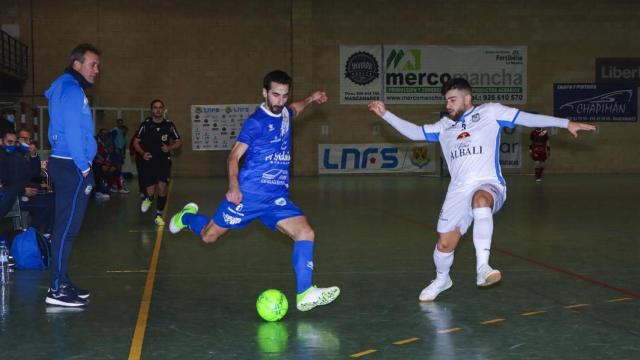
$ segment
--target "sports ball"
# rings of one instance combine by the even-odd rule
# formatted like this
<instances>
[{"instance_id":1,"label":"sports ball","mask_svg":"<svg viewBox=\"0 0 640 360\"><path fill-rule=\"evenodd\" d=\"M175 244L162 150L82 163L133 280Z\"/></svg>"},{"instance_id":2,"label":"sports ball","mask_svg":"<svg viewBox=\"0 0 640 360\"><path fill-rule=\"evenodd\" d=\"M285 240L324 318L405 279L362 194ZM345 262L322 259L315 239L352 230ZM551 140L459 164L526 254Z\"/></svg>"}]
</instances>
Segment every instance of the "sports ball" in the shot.
<instances>
[{"instance_id":1,"label":"sports ball","mask_svg":"<svg viewBox=\"0 0 640 360\"><path fill-rule=\"evenodd\" d=\"M274 289L268 289L261 293L257 299L256 306L257 311L261 318L270 322L281 320L286 314L288 309L288 302L286 296L281 291Z\"/></svg>"}]
</instances>

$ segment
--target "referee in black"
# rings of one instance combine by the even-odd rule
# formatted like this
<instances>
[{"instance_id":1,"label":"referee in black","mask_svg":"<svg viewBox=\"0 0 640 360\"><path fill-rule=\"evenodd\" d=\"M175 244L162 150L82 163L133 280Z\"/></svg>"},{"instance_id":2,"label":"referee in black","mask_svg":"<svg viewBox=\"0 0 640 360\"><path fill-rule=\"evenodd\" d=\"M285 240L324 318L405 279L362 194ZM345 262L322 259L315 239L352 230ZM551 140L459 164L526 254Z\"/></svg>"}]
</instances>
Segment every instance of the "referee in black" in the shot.
<instances>
[{"instance_id":1,"label":"referee in black","mask_svg":"<svg viewBox=\"0 0 640 360\"><path fill-rule=\"evenodd\" d=\"M175 125L165 118L165 106L162 100L156 99L151 102L151 115L140 125L133 142L135 150L143 160L141 170L140 176L143 185L144 197L141 204L141 212L146 213L149 209L157 192L157 209L154 221L157 226L164 226L162 215L166 202L171 170L171 151L182 147L182 141Z\"/></svg>"}]
</instances>

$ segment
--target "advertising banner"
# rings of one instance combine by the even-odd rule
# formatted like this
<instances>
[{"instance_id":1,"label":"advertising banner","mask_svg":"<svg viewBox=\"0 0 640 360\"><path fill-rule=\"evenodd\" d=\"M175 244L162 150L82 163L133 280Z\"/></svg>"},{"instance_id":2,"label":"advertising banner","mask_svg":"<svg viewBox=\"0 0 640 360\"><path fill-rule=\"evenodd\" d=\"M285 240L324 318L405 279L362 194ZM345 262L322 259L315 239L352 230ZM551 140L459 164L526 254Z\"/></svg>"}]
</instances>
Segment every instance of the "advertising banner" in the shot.
<instances>
[{"instance_id":1,"label":"advertising banner","mask_svg":"<svg viewBox=\"0 0 640 360\"><path fill-rule=\"evenodd\" d=\"M373 100L377 100L381 99L382 89L382 47L377 45L372 46L340 46L340 72L341 104L365 104Z\"/></svg>"},{"instance_id":2,"label":"advertising banner","mask_svg":"<svg viewBox=\"0 0 640 360\"><path fill-rule=\"evenodd\" d=\"M389 104L441 104L445 101L440 93L442 85L451 78L460 77L467 79L474 89L474 100L479 103L490 102L498 102L506 104L525 104L527 100L527 48L523 46L496 47L492 46L464 46L383 45L379 46L340 46L340 54L341 104L361 104L373 100L382 99Z\"/></svg>"},{"instance_id":3,"label":"advertising banner","mask_svg":"<svg viewBox=\"0 0 640 360\"><path fill-rule=\"evenodd\" d=\"M596 58L596 83L633 83L640 87L640 58Z\"/></svg>"},{"instance_id":4,"label":"advertising banner","mask_svg":"<svg viewBox=\"0 0 640 360\"><path fill-rule=\"evenodd\" d=\"M373 144L318 144L318 150L319 158L318 162L320 174L367 173L410 172L435 173L435 160L437 156L435 144L421 143L417 144L409 143L375 143Z\"/></svg>"},{"instance_id":5,"label":"advertising banner","mask_svg":"<svg viewBox=\"0 0 640 360\"><path fill-rule=\"evenodd\" d=\"M595 122L637 122L637 86L633 84L554 84L554 116L578 121Z\"/></svg>"},{"instance_id":6,"label":"advertising banner","mask_svg":"<svg viewBox=\"0 0 640 360\"><path fill-rule=\"evenodd\" d=\"M192 150L200 151L209 150L230 150L235 142L236 138L240 131L245 119L254 112L259 105L257 104L232 104L230 105L191 105L191 112L192 134Z\"/></svg>"},{"instance_id":7,"label":"advertising banner","mask_svg":"<svg viewBox=\"0 0 640 360\"><path fill-rule=\"evenodd\" d=\"M522 132L521 127L517 126L514 128L502 128L502 130L499 152L500 150L499 160L501 168L520 168L522 160L522 145L521 141L522 137Z\"/></svg>"}]
</instances>

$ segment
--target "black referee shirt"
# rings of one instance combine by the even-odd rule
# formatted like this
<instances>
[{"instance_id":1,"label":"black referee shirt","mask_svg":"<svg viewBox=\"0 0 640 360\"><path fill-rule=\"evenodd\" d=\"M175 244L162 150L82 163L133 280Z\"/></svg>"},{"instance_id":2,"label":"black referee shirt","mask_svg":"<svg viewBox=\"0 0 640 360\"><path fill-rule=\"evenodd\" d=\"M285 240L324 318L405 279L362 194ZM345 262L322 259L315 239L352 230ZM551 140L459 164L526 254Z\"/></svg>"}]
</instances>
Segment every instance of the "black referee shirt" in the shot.
<instances>
[{"instance_id":1,"label":"black referee shirt","mask_svg":"<svg viewBox=\"0 0 640 360\"><path fill-rule=\"evenodd\" d=\"M164 119L159 123L154 122L151 118L147 118L140 126L137 132L136 137L141 140L141 145L145 152L151 153L154 157L166 155L169 159L171 154L162 152L161 148L163 144L166 145L170 145L172 141L180 139L180 136L175 126L171 121Z\"/></svg>"}]
</instances>

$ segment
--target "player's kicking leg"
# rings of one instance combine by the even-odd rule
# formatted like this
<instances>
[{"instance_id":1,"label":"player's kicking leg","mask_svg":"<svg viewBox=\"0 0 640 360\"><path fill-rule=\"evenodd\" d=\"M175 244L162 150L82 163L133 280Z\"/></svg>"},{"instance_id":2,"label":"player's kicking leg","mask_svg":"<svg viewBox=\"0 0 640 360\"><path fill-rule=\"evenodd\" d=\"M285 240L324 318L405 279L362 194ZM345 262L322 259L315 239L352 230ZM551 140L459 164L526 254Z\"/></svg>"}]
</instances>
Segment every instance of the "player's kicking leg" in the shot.
<instances>
[{"instance_id":1,"label":"player's kicking leg","mask_svg":"<svg viewBox=\"0 0 640 360\"><path fill-rule=\"evenodd\" d=\"M169 226L170 231L175 234L179 232L183 229L188 228L198 236L206 243L213 243L229 229L220 227L206 216L198 213L198 205L194 203L188 203L181 211L172 216Z\"/></svg>"},{"instance_id":2,"label":"player's kicking leg","mask_svg":"<svg viewBox=\"0 0 640 360\"><path fill-rule=\"evenodd\" d=\"M312 284L313 262L314 240L315 235L305 216L297 216L282 220L277 223L277 229L289 236L294 240L294 246L292 260L297 286L297 298L296 296L297 308L300 311L308 311L318 306L326 305L334 301L340 294L340 289L335 286L324 288L317 287Z\"/></svg>"}]
</instances>

